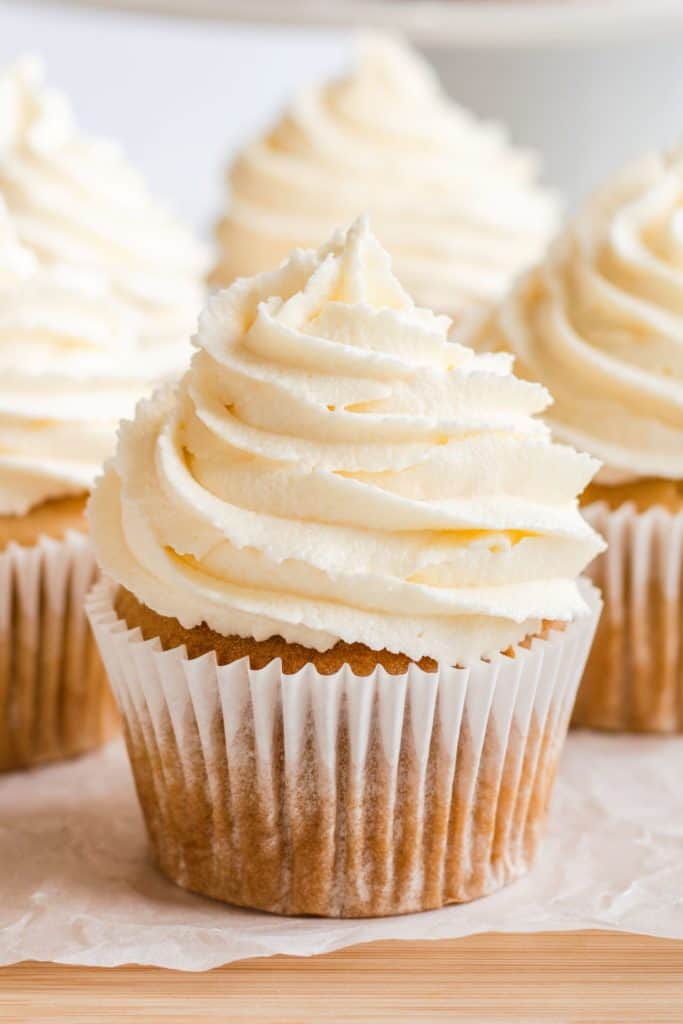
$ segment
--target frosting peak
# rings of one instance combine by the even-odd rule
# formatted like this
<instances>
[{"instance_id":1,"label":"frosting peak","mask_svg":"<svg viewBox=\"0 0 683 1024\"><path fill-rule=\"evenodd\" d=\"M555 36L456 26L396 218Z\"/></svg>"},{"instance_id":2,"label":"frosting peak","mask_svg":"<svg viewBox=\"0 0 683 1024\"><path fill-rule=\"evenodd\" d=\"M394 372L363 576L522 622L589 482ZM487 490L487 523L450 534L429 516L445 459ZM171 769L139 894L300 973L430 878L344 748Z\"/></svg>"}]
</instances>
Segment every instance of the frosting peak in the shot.
<instances>
[{"instance_id":1,"label":"frosting peak","mask_svg":"<svg viewBox=\"0 0 683 1024\"><path fill-rule=\"evenodd\" d=\"M277 271L242 280L211 298L201 319L196 355L176 394L162 393L140 407L134 422L122 426L118 453L94 492L90 512L94 541L104 570L159 613L176 617L188 628L204 621L220 632L264 639L275 634L323 651L340 639L454 664L493 654L536 630L542 617L569 619L585 610L574 579L601 545L578 511L576 498L596 469L591 458L550 442L548 430L534 417L550 401L544 388L512 377L509 356L480 356L448 340L449 319L416 307L391 271L390 260L362 219L317 251L298 251Z\"/></svg>"},{"instance_id":2,"label":"frosting peak","mask_svg":"<svg viewBox=\"0 0 683 1024\"><path fill-rule=\"evenodd\" d=\"M513 275L536 259L555 228L558 202L535 184L536 160L530 153L512 149L499 126L482 123L447 99L430 67L413 51L394 39L371 36L360 41L356 66L347 76L301 94L266 137L252 142L238 157L230 171L231 207L217 231L222 255L215 277L223 283L275 266L297 245L315 245L335 227L365 210L371 214L380 238L392 255L398 277L421 304L454 315L471 305L487 304L502 293Z\"/></svg>"},{"instance_id":3,"label":"frosting peak","mask_svg":"<svg viewBox=\"0 0 683 1024\"><path fill-rule=\"evenodd\" d=\"M194 328L203 297L202 280L208 258L202 247L150 196L141 177L127 164L118 147L110 142L83 136L66 98L45 84L41 62L34 58L22 58L0 73L0 189L22 243L34 252L44 266L65 265L105 275L118 299L137 319L141 344L153 346L167 373L175 371L185 364L187 338Z\"/></svg>"},{"instance_id":4,"label":"frosting peak","mask_svg":"<svg viewBox=\"0 0 683 1024\"><path fill-rule=\"evenodd\" d=\"M466 340L481 350L507 349L516 355L516 366L526 378L542 380L552 392L555 402L547 417L557 437L588 450L606 463L598 478L609 484L645 477L683 479L683 148L667 155L651 156L629 167L596 193L552 247L545 263L522 278L498 311Z\"/></svg>"}]
</instances>

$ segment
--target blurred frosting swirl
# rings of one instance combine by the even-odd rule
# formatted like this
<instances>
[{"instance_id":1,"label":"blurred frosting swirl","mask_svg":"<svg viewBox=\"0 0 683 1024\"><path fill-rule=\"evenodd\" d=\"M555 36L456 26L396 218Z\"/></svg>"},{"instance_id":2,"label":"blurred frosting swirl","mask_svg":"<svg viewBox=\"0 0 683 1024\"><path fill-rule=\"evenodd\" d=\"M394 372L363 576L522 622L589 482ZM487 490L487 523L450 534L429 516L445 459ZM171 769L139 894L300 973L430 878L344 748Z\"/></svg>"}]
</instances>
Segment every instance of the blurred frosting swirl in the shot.
<instances>
[{"instance_id":1,"label":"blurred frosting swirl","mask_svg":"<svg viewBox=\"0 0 683 1024\"><path fill-rule=\"evenodd\" d=\"M488 304L502 294L514 274L536 261L557 224L557 198L536 184L536 158L529 153L511 148L500 126L479 121L447 99L430 67L412 50L389 38L370 36L360 41L356 67L345 77L302 93L267 136L249 143L229 171L230 208L217 230L221 256L214 275L219 284L274 267L296 246L317 246L336 226L364 213L370 214L380 239L392 256L397 275L419 304L456 316L469 305Z\"/></svg>"},{"instance_id":2,"label":"blurred frosting swirl","mask_svg":"<svg viewBox=\"0 0 683 1024\"><path fill-rule=\"evenodd\" d=\"M196 354L176 392L163 391L138 407L135 421L122 425L118 451L94 490L90 505L91 530L101 565L111 577L160 614L177 617L187 629L204 622L221 633L263 639L276 635L322 651L340 640L455 664L495 653L536 630L543 618L569 619L586 611L575 579L602 543L578 512L576 497L596 470L594 459L551 442L547 428L533 416L549 403L544 388L512 377L508 355L479 355L448 340L449 319L416 307L391 272L390 260L362 219L317 251L297 251L279 270L240 281L212 297L201 319Z\"/></svg>"},{"instance_id":3,"label":"blurred frosting swirl","mask_svg":"<svg viewBox=\"0 0 683 1024\"><path fill-rule=\"evenodd\" d=\"M194 329L203 298L203 279L208 257L203 248L150 196L140 176L128 165L118 148L110 142L85 137L78 128L66 98L46 85L39 60L23 58L0 73L0 189L22 243L36 254L45 267L64 264L106 276L117 299L137 318L140 343L154 349L161 376L178 371L187 359L187 339Z\"/></svg>"},{"instance_id":4,"label":"blurred frosting swirl","mask_svg":"<svg viewBox=\"0 0 683 1024\"><path fill-rule=\"evenodd\" d=\"M88 491L102 463L114 448L116 427L120 417L131 415L137 399L159 379L158 362L153 353L140 348L129 309L114 295L106 276L62 266L41 267L34 253L19 243L11 220L0 197L0 515L17 515L48 499Z\"/></svg>"},{"instance_id":5,"label":"blurred frosting swirl","mask_svg":"<svg viewBox=\"0 0 683 1024\"><path fill-rule=\"evenodd\" d=\"M461 338L480 350L507 350L515 354L515 369L527 378L544 382L554 397L554 405L546 417L557 437L591 452L605 463L597 479L609 485L644 478L683 479L683 148L668 155L653 155L631 166L596 193L552 247L545 262L522 278L494 316Z\"/></svg>"}]
</instances>

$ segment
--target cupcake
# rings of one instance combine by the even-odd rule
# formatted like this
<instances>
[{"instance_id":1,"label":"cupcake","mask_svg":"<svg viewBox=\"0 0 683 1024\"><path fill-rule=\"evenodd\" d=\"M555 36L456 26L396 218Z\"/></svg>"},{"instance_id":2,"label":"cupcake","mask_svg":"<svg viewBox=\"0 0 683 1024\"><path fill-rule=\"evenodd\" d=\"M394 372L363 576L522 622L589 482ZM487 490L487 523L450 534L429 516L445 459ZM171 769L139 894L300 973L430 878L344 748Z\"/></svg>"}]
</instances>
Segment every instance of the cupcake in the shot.
<instances>
[{"instance_id":1,"label":"cupcake","mask_svg":"<svg viewBox=\"0 0 683 1024\"><path fill-rule=\"evenodd\" d=\"M340 223L349 222L360 211L369 212L383 245L390 251L398 277L418 303L458 319L466 308L487 305L501 296L515 273L537 260L558 223L557 197L538 186L536 156L511 148L500 126L482 122L447 99L432 70L415 51L390 38L372 36L359 41L355 67L344 77L301 94L266 136L248 144L229 170L230 205L217 230L219 257L213 276L214 284L226 285L236 278L276 267L295 246L315 246Z\"/></svg>"},{"instance_id":2,"label":"cupcake","mask_svg":"<svg viewBox=\"0 0 683 1024\"><path fill-rule=\"evenodd\" d=\"M447 339L450 320L415 306L391 271L390 260L362 220L317 251L296 251L280 269L238 282L213 296L200 321L196 356L176 392L161 391L121 427L118 451L94 490L89 509L93 541L105 575L88 598L88 613L125 721L128 749L156 860L163 871L181 886L232 903L285 914L364 916L416 911L480 897L527 870L539 842L563 738L601 604L595 590L576 576L603 545L579 513L576 497L597 468L590 457L550 442L547 428L533 417L548 404L545 389L512 377L509 356L479 356Z\"/></svg>"},{"instance_id":3,"label":"cupcake","mask_svg":"<svg viewBox=\"0 0 683 1024\"><path fill-rule=\"evenodd\" d=\"M118 715L82 608L96 573L84 512L88 491L104 460L112 453L119 418L132 414L137 399L180 368L188 353L187 332L192 304L198 314L201 294L201 264L193 271L183 265L185 234L168 222L168 233L157 237L161 257L157 266L150 242L143 244L146 194L115 152L103 144L81 141L63 101L41 86L36 64L21 62L0 77L0 488L0 772L80 753L98 745L118 728ZM167 221L150 200L148 229L153 233ZM133 236L124 244L129 221ZM188 250L200 253L190 238Z\"/></svg>"},{"instance_id":4,"label":"cupcake","mask_svg":"<svg viewBox=\"0 0 683 1024\"><path fill-rule=\"evenodd\" d=\"M547 419L557 437L591 452L605 463L582 499L586 519L608 539L608 552L594 563L590 573L603 592L606 607L576 705L575 724L606 729L673 733L683 731L683 234L683 149L669 155L652 156L632 165L599 191L554 245L545 263L522 278L496 313L465 339L481 350L507 349L516 355L516 367L526 378L543 381L555 398Z\"/></svg>"}]
</instances>

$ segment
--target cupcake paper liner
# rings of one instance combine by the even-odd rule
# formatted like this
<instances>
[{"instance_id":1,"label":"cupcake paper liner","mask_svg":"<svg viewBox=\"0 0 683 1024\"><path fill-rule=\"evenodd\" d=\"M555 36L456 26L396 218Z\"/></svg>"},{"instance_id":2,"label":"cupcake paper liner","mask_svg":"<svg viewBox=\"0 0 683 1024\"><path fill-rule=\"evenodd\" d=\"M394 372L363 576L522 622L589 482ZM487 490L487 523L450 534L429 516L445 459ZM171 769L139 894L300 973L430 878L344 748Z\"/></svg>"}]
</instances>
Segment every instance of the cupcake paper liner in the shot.
<instances>
[{"instance_id":1,"label":"cupcake paper liner","mask_svg":"<svg viewBox=\"0 0 683 1024\"><path fill-rule=\"evenodd\" d=\"M118 714L95 643L84 613L84 600L96 576L95 558L87 536L72 530L61 540L42 537L29 548L12 543L0 555L0 772L83 753L99 745L119 728Z\"/></svg>"},{"instance_id":2,"label":"cupcake paper liner","mask_svg":"<svg viewBox=\"0 0 683 1024\"><path fill-rule=\"evenodd\" d=\"M162 871L184 888L236 904L279 913L333 916L373 916L417 911L486 895L527 870L537 848L576 691L602 605L595 589L583 582L591 614L528 644L465 669L443 668L432 674L413 666L403 675L391 676L381 667L361 678L347 668L323 677L310 665L293 675L283 675L280 660L253 671L247 659L218 667L214 653L190 660L182 646L164 652L158 639L144 641L138 628L129 630L113 609L114 585L102 579L88 596L87 611L124 718L127 746L155 857Z\"/></svg>"},{"instance_id":3,"label":"cupcake paper liner","mask_svg":"<svg viewBox=\"0 0 683 1024\"><path fill-rule=\"evenodd\" d=\"M659 505L639 513L634 504L628 503L613 511L605 502L596 502L582 510L589 523L606 538L609 548L589 567L588 574L602 591L605 607L577 700L573 721L575 725L613 730L670 733L683 732L683 512L673 513Z\"/></svg>"}]
</instances>

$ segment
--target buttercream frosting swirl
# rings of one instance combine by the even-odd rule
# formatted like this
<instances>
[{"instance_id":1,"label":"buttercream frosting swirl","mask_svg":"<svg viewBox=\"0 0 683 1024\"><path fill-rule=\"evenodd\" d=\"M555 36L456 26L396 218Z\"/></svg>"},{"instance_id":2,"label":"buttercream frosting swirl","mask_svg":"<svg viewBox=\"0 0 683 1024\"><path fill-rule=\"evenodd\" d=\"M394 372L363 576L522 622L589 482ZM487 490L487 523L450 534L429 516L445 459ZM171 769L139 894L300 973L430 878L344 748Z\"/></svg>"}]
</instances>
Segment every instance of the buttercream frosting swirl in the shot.
<instances>
[{"instance_id":1,"label":"buttercream frosting swirl","mask_svg":"<svg viewBox=\"0 0 683 1024\"><path fill-rule=\"evenodd\" d=\"M545 262L522 278L493 316L461 338L480 350L510 350L516 357L515 367L524 377L544 382L555 399L547 418L557 437L589 451L606 463L597 478L606 484L645 478L683 479L683 148L671 154L650 156L630 166L595 194L552 247Z\"/></svg>"},{"instance_id":2,"label":"buttercream frosting swirl","mask_svg":"<svg viewBox=\"0 0 683 1024\"><path fill-rule=\"evenodd\" d=\"M229 172L230 208L217 230L221 253L215 277L221 283L277 266L295 245L315 246L337 226L364 212L370 214L380 240L392 255L397 275L418 303L454 316L471 305L487 304L501 295L514 274L536 260L557 226L557 197L536 185L537 160L530 152L512 149L499 125L482 122L447 99L430 67L418 55L397 41L371 36L360 41L356 67L344 78L303 92L267 135L250 143L237 158Z\"/></svg>"},{"instance_id":3,"label":"buttercream frosting swirl","mask_svg":"<svg viewBox=\"0 0 683 1024\"><path fill-rule=\"evenodd\" d=\"M140 395L149 392L158 378L157 358L139 345L134 321L127 307L116 298L106 277L63 266L41 267L35 254L18 242L12 222L0 196L0 515L20 515L46 499L88 491L103 461L113 450L119 417L131 414Z\"/></svg>"},{"instance_id":4,"label":"buttercream frosting swirl","mask_svg":"<svg viewBox=\"0 0 683 1024\"><path fill-rule=\"evenodd\" d=\"M297 251L279 270L242 280L212 297L201 319L196 354L176 393L164 392L139 406L135 421L122 425L118 452L95 489L90 506L91 530L103 569L160 614L174 616L188 629L204 621L219 632L263 639L275 635L323 651L340 640L455 664L496 652L535 630L544 616L567 620L586 611L575 578L602 545L578 511L576 497L597 468L594 459L550 442L548 429L534 417L549 401L545 389L512 376L509 356L480 356L448 340L449 319L416 307L392 274L389 258L362 220L318 251Z\"/></svg>"},{"instance_id":5,"label":"buttercream frosting swirl","mask_svg":"<svg viewBox=\"0 0 683 1024\"><path fill-rule=\"evenodd\" d=\"M154 348L161 376L181 370L187 358L187 340L196 326L196 319L203 300L203 277L207 264L207 253L175 219L150 196L141 177L129 166L117 146L107 141L86 137L79 129L65 96L46 86L40 61L25 57L0 73L0 188L22 243L36 254L44 266L65 265L105 274L117 299L129 307L131 314L138 318L140 343Z\"/></svg>"}]
</instances>

